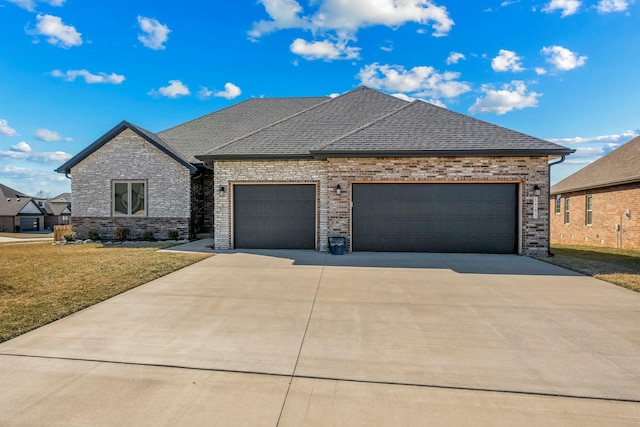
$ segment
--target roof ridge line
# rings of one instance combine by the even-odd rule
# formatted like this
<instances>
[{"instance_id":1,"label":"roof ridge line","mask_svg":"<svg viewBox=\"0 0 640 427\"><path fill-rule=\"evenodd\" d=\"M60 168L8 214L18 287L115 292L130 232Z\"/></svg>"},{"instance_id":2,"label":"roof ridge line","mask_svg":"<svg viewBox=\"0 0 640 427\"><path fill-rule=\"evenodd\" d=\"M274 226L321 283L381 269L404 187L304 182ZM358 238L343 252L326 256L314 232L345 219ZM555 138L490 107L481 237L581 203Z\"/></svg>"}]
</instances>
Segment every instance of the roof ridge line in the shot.
<instances>
[{"instance_id":1,"label":"roof ridge line","mask_svg":"<svg viewBox=\"0 0 640 427\"><path fill-rule=\"evenodd\" d=\"M399 108L381 116L370 122L365 124L358 128L348 132L328 142L320 144L314 147L311 147L309 151L312 153L322 149L323 148L338 141L372 126L377 123L384 119L396 114L401 111L411 106L417 102L421 102L423 101L414 100Z\"/></svg>"},{"instance_id":2,"label":"roof ridge line","mask_svg":"<svg viewBox=\"0 0 640 427\"><path fill-rule=\"evenodd\" d=\"M332 101L338 97L334 98L329 98L325 101L321 102L301 111L295 113L285 118L267 125L241 136L231 140L204 153L194 156L199 159L199 157L208 155L212 152L218 150L243 139L262 131L279 124L312 110Z\"/></svg>"}]
</instances>

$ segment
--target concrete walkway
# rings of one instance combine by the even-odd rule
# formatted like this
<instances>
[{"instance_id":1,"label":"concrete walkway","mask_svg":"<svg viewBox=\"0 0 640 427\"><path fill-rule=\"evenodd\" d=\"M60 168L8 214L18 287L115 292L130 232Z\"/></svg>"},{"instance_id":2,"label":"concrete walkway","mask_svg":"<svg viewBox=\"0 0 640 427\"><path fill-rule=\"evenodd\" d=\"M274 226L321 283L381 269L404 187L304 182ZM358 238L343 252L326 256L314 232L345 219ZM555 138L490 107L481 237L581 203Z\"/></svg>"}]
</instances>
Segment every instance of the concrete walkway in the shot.
<instances>
[{"instance_id":1,"label":"concrete walkway","mask_svg":"<svg viewBox=\"0 0 640 427\"><path fill-rule=\"evenodd\" d=\"M0 236L0 243L26 243L30 242L49 241L53 241L53 237L37 237L21 238L17 238Z\"/></svg>"},{"instance_id":2,"label":"concrete walkway","mask_svg":"<svg viewBox=\"0 0 640 427\"><path fill-rule=\"evenodd\" d=\"M640 334L640 294L525 257L512 256L437 254L355 254L336 256L310 251L256 251L222 253L0 345L0 425L231 425L264 426L481 425L638 425L640 421Z\"/></svg>"}]
</instances>

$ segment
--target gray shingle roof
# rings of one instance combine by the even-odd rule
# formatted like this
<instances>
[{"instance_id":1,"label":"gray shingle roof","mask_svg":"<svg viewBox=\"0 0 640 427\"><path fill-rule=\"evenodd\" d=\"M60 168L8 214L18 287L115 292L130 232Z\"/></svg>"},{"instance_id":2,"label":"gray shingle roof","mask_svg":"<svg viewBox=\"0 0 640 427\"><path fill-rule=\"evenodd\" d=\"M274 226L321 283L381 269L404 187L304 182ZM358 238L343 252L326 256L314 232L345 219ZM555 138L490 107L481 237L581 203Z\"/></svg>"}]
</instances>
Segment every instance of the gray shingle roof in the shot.
<instances>
[{"instance_id":1,"label":"gray shingle roof","mask_svg":"<svg viewBox=\"0 0 640 427\"><path fill-rule=\"evenodd\" d=\"M0 184L0 194L2 197L0 200L0 216L15 216L28 204L32 202L32 197L2 184Z\"/></svg>"},{"instance_id":2,"label":"gray shingle roof","mask_svg":"<svg viewBox=\"0 0 640 427\"><path fill-rule=\"evenodd\" d=\"M551 189L551 194L559 194L574 191L590 189L635 182L640 182L640 137L639 136L583 168L556 184Z\"/></svg>"},{"instance_id":3,"label":"gray shingle roof","mask_svg":"<svg viewBox=\"0 0 640 427\"><path fill-rule=\"evenodd\" d=\"M194 173L197 169L178 153L161 138L156 134L126 121L123 121L117 125L97 140L66 162L55 171L59 173L69 173L72 167L77 164L96 150L108 142L124 130L128 128L155 146Z\"/></svg>"},{"instance_id":4,"label":"gray shingle roof","mask_svg":"<svg viewBox=\"0 0 640 427\"><path fill-rule=\"evenodd\" d=\"M311 157L310 149L319 144L333 140L405 105L405 101L365 87L360 87L352 91L324 102L279 122L272 124L197 157L201 159L218 158L300 158Z\"/></svg>"},{"instance_id":5,"label":"gray shingle roof","mask_svg":"<svg viewBox=\"0 0 640 427\"><path fill-rule=\"evenodd\" d=\"M514 131L465 115L421 101L415 101L377 120L332 141L313 148L312 152L317 156L390 154L399 155L466 155L482 152L482 155L500 155L523 154L530 155L568 154L573 151L559 145Z\"/></svg>"},{"instance_id":6,"label":"gray shingle roof","mask_svg":"<svg viewBox=\"0 0 640 427\"><path fill-rule=\"evenodd\" d=\"M202 154L231 141L254 132L328 100L328 97L302 97L298 98L260 98L250 99L158 133L158 135L193 164L202 163L194 157Z\"/></svg>"}]
</instances>

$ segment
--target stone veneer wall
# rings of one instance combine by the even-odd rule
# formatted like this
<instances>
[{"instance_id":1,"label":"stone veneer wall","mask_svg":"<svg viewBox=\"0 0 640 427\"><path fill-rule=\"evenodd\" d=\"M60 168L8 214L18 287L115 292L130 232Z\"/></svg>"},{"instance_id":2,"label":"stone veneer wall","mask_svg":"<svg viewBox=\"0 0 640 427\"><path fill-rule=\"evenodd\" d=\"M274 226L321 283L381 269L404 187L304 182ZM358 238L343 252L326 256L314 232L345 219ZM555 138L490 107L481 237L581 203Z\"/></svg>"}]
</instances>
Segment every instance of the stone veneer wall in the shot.
<instances>
[{"instance_id":1,"label":"stone veneer wall","mask_svg":"<svg viewBox=\"0 0 640 427\"><path fill-rule=\"evenodd\" d=\"M551 240L552 244L599 246L628 249L640 249L640 183L629 184L585 191L579 191L561 194L561 206L560 213L555 214L555 196L552 196L551 233ZM592 225L586 225L586 195L592 195ZM568 224L564 223L565 197L570 197L570 220ZM629 219L625 213L628 209L630 213ZM618 231L617 225L621 225Z\"/></svg>"},{"instance_id":2,"label":"stone veneer wall","mask_svg":"<svg viewBox=\"0 0 640 427\"><path fill-rule=\"evenodd\" d=\"M189 238L191 175L188 169L129 129L125 130L99 148L71 169L73 213L71 219L74 229L80 238L86 237L89 230L94 229L105 239L113 238L113 230L118 226L129 227L134 238L146 230L153 231L158 238L165 238L168 231L178 230L181 238ZM113 180L142 180L146 182L147 202L148 211L146 217L112 217L112 184Z\"/></svg>"},{"instance_id":3,"label":"stone veneer wall","mask_svg":"<svg viewBox=\"0 0 640 427\"><path fill-rule=\"evenodd\" d=\"M327 236L346 236L350 248L351 212L350 185L354 182L448 182L500 181L521 183L521 254L526 255L546 255L548 251L548 157L454 157L428 158L334 158L323 161L316 160L302 161L216 161L214 167L214 187L224 186L230 189L233 183L266 182L280 183L293 182L315 182L319 183L317 248L322 251L327 250ZM224 196L216 195L214 210L215 226L214 241L217 249L228 249L232 247L231 202L232 191L227 191ZM538 219L533 218L534 195L533 190L534 185L541 187L541 194L538 198ZM344 192L338 196L333 190L339 183Z\"/></svg>"}]
</instances>

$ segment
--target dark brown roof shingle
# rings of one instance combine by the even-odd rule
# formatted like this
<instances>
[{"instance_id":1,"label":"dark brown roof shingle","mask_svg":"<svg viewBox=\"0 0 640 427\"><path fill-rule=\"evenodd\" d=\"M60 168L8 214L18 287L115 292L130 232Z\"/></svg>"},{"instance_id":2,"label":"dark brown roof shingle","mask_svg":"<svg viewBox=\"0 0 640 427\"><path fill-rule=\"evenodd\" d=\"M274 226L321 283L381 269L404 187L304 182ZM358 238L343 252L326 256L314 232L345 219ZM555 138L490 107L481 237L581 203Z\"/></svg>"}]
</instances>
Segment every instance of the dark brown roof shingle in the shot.
<instances>
[{"instance_id":1,"label":"dark brown roof shingle","mask_svg":"<svg viewBox=\"0 0 640 427\"><path fill-rule=\"evenodd\" d=\"M571 175L558 183L551 188L551 194L558 194L595 188L598 188L621 184L640 181L640 136L630 141Z\"/></svg>"}]
</instances>

